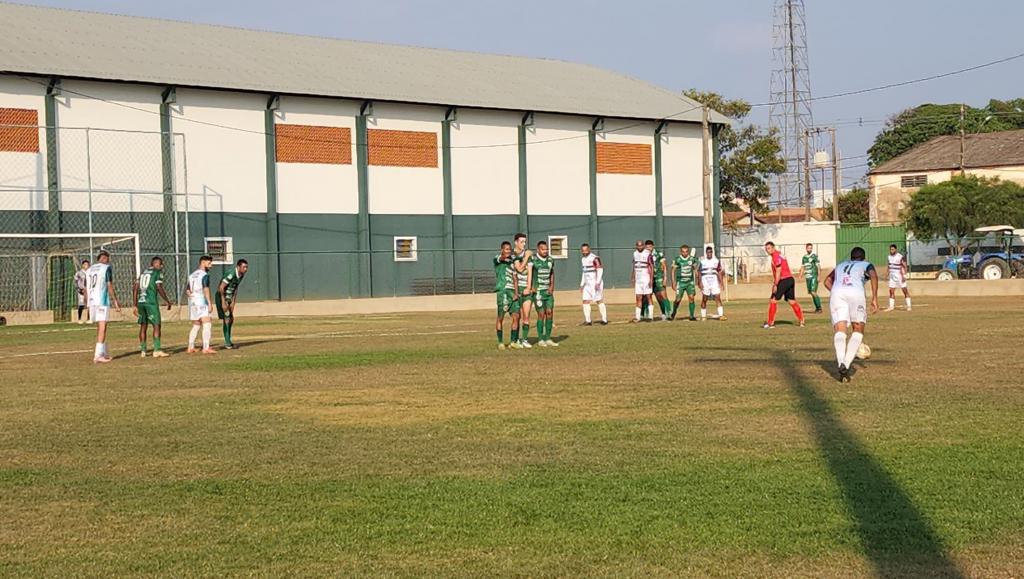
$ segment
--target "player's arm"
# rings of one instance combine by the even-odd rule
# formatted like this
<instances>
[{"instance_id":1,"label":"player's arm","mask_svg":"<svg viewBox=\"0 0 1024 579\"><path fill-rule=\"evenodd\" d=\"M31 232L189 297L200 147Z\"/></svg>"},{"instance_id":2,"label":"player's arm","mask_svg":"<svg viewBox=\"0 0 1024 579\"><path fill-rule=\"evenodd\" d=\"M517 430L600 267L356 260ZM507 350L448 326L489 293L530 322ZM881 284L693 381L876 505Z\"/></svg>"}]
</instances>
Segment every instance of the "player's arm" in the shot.
<instances>
[{"instance_id":1,"label":"player's arm","mask_svg":"<svg viewBox=\"0 0 1024 579\"><path fill-rule=\"evenodd\" d=\"M723 267L719 261L717 272L717 274L719 281L720 288L724 288L725 284L725 273Z\"/></svg>"},{"instance_id":2,"label":"player's arm","mask_svg":"<svg viewBox=\"0 0 1024 579\"><path fill-rule=\"evenodd\" d=\"M163 282L162 280L157 280L156 285L157 292L160 297L164 300L167 308L169 311L172 307L172 303L166 293Z\"/></svg>"},{"instance_id":3,"label":"player's arm","mask_svg":"<svg viewBox=\"0 0 1024 579\"><path fill-rule=\"evenodd\" d=\"M654 273L654 265L653 256L649 256L647 263L648 275L653 281Z\"/></svg>"},{"instance_id":4,"label":"player's arm","mask_svg":"<svg viewBox=\"0 0 1024 579\"><path fill-rule=\"evenodd\" d=\"M132 297L132 301L135 305L133 310L137 313L138 308L137 307L140 287L138 279L136 279L133 284Z\"/></svg>"},{"instance_id":5,"label":"player's arm","mask_svg":"<svg viewBox=\"0 0 1024 579\"><path fill-rule=\"evenodd\" d=\"M225 293L227 286L227 280L222 280L219 284L217 289L217 293L222 299L225 297Z\"/></svg>"},{"instance_id":6,"label":"player's arm","mask_svg":"<svg viewBox=\"0 0 1024 579\"><path fill-rule=\"evenodd\" d=\"M555 291L555 269L553 265L550 274L550 278L549 285L550 283L549 292L553 295Z\"/></svg>"},{"instance_id":7,"label":"player's arm","mask_svg":"<svg viewBox=\"0 0 1024 579\"><path fill-rule=\"evenodd\" d=\"M115 307L119 312L121 308L120 304L115 292L112 273L112 268L108 267L106 277L107 290Z\"/></svg>"},{"instance_id":8,"label":"player's arm","mask_svg":"<svg viewBox=\"0 0 1024 579\"><path fill-rule=\"evenodd\" d=\"M674 261L670 271L670 283L673 290L677 290L676 277L677 265Z\"/></svg>"},{"instance_id":9,"label":"player's arm","mask_svg":"<svg viewBox=\"0 0 1024 579\"><path fill-rule=\"evenodd\" d=\"M595 258L594 263L596 278L596 287L600 288L603 282L603 266L600 258Z\"/></svg>"},{"instance_id":10,"label":"player's arm","mask_svg":"<svg viewBox=\"0 0 1024 579\"><path fill-rule=\"evenodd\" d=\"M635 262L631 262L631 268L630 266L631 275L630 273L631 284L635 284L636 280L636 273Z\"/></svg>"},{"instance_id":11,"label":"player's arm","mask_svg":"<svg viewBox=\"0 0 1024 579\"><path fill-rule=\"evenodd\" d=\"M909 272L909 266L905 256L902 256L901 263L901 270L902 276L905 280L908 276Z\"/></svg>"},{"instance_id":12,"label":"player's arm","mask_svg":"<svg viewBox=\"0 0 1024 579\"><path fill-rule=\"evenodd\" d=\"M871 313L877 313L879 309L878 300L878 288L879 286L877 273L873 265L869 265L867 269L867 274L870 280L871 292Z\"/></svg>"},{"instance_id":13,"label":"player's arm","mask_svg":"<svg viewBox=\"0 0 1024 579\"><path fill-rule=\"evenodd\" d=\"M532 264L528 264L526 270L526 277L527 281L526 286L526 293L529 294L533 293L534 289L533 287L534 279L534 269Z\"/></svg>"},{"instance_id":14,"label":"player's arm","mask_svg":"<svg viewBox=\"0 0 1024 579\"><path fill-rule=\"evenodd\" d=\"M835 276L835 269L824 279L824 286L830 293L834 284ZM877 281L877 275L876 278Z\"/></svg>"},{"instance_id":15,"label":"player's arm","mask_svg":"<svg viewBox=\"0 0 1024 579\"><path fill-rule=\"evenodd\" d=\"M204 282L203 292L207 301L207 304L213 304L213 301L209 284L208 276Z\"/></svg>"}]
</instances>

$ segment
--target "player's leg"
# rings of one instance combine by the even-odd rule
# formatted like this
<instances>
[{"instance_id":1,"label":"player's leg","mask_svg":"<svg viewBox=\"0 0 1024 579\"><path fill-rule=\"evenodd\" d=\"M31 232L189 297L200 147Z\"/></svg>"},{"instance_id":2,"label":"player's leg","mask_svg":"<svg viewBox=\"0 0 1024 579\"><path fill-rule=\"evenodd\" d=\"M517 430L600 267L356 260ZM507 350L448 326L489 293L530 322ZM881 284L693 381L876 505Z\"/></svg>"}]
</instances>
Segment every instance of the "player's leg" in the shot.
<instances>
[{"instance_id":1,"label":"player's leg","mask_svg":"<svg viewBox=\"0 0 1024 579\"><path fill-rule=\"evenodd\" d=\"M109 361L106 355L106 346L105 342L106 338L106 321L97 321L97 333L96 344L94 354L94 362L100 362Z\"/></svg>"},{"instance_id":2,"label":"player's leg","mask_svg":"<svg viewBox=\"0 0 1024 579\"><path fill-rule=\"evenodd\" d=\"M162 323L153 324L153 342L154 346L153 357L166 357L167 355L162 349L161 339L162 333Z\"/></svg>"},{"instance_id":3,"label":"player's leg","mask_svg":"<svg viewBox=\"0 0 1024 579\"><path fill-rule=\"evenodd\" d=\"M724 307L722 298L720 293L715 295L715 299L717 308L717 318L720 320L726 320L724 313Z\"/></svg>"},{"instance_id":4,"label":"player's leg","mask_svg":"<svg viewBox=\"0 0 1024 579\"><path fill-rule=\"evenodd\" d=\"M598 305L599 313L601 317L603 326L608 324L607 307L603 299L598 299Z\"/></svg>"},{"instance_id":5,"label":"player's leg","mask_svg":"<svg viewBox=\"0 0 1024 579\"><path fill-rule=\"evenodd\" d=\"M905 306L907 311L912 311L912 305L908 287L906 282L904 281L902 285L902 291L904 296L905 302Z\"/></svg>"},{"instance_id":6,"label":"player's leg","mask_svg":"<svg viewBox=\"0 0 1024 579\"><path fill-rule=\"evenodd\" d=\"M195 343L202 327L202 323L200 319L193 319L188 340L187 353L193 353L196 351L195 347Z\"/></svg>"},{"instance_id":7,"label":"player's leg","mask_svg":"<svg viewBox=\"0 0 1024 579\"><path fill-rule=\"evenodd\" d=\"M672 303L672 307L670 317L671 320L675 320L678 310L680 304L683 296L682 286L678 284L675 290L675 295Z\"/></svg>"},{"instance_id":8,"label":"player's leg","mask_svg":"<svg viewBox=\"0 0 1024 579\"><path fill-rule=\"evenodd\" d=\"M546 333L548 345L557 347L559 345L552 340L553 324L555 306L554 295L553 293L548 297L547 304L547 324Z\"/></svg>"},{"instance_id":9,"label":"player's leg","mask_svg":"<svg viewBox=\"0 0 1024 579\"><path fill-rule=\"evenodd\" d=\"M531 322L531 315L533 307L533 300L528 296L522 296L521 298L519 332L521 336L521 341L524 345L524 346L528 344L528 338Z\"/></svg>"},{"instance_id":10,"label":"player's leg","mask_svg":"<svg viewBox=\"0 0 1024 579\"><path fill-rule=\"evenodd\" d=\"M894 311L895 307L895 291L897 284L894 280L891 274L888 283L888 287L889 297L888 306L886 311Z\"/></svg>"},{"instance_id":11,"label":"player's leg","mask_svg":"<svg viewBox=\"0 0 1024 579\"><path fill-rule=\"evenodd\" d=\"M510 334L510 340L509 347L513 349L522 349L523 347L520 340L520 332L521 314L517 308L517 311L511 315Z\"/></svg>"},{"instance_id":12,"label":"player's leg","mask_svg":"<svg viewBox=\"0 0 1024 579\"><path fill-rule=\"evenodd\" d=\"M818 283L816 278L808 278L806 281L807 289L812 299L815 308L814 313L821 313L822 311L820 298L817 292L818 288Z\"/></svg>"},{"instance_id":13,"label":"player's leg","mask_svg":"<svg viewBox=\"0 0 1024 579\"><path fill-rule=\"evenodd\" d=\"M139 326L139 341L141 357L146 357L146 348L148 329L148 323L144 319L140 319ZM140 318L146 315L145 309L140 310Z\"/></svg>"},{"instance_id":14,"label":"player's leg","mask_svg":"<svg viewBox=\"0 0 1024 579\"><path fill-rule=\"evenodd\" d=\"M696 305L695 301L696 289L693 285L689 285L687 289L688 308L689 314L689 321L696 321L695 312Z\"/></svg>"},{"instance_id":15,"label":"player's leg","mask_svg":"<svg viewBox=\"0 0 1024 579\"><path fill-rule=\"evenodd\" d=\"M496 329L497 346L499 350L504 350L505 346L503 338L503 333L504 313L501 306L499 304L498 308L495 327Z\"/></svg>"},{"instance_id":16,"label":"player's leg","mask_svg":"<svg viewBox=\"0 0 1024 579\"><path fill-rule=\"evenodd\" d=\"M584 325L592 325L592 304L590 300L584 300L582 304L582 308L584 317Z\"/></svg>"},{"instance_id":17,"label":"player's leg","mask_svg":"<svg viewBox=\"0 0 1024 579\"><path fill-rule=\"evenodd\" d=\"M848 341L844 364L848 370L856 358L857 353L863 341L865 324L851 321L852 332Z\"/></svg>"},{"instance_id":18,"label":"player's leg","mask_svg":"<svg viewBox=\"0 0 1024 579\"><path fill-rule=\"evenodd\" d=\"M706 289L702 290L701 297L700 315L701 321L705 321L707 316L707 303L709 295L708 290Z\"/></svg>"},{"instance_id":19,"label":"player's leg","mask_svg":"<svg viewBox=\"0 0 1024 579\"><path fill-rule=\"evenodd\" d=\"M211 348L212 334L212 319L208 312L201 320L202 324L202 343L203 345L202 354L213 354L217 352Z\"/></svg>"},{"instance_id":20,"label":"player's leg","mask_svg":"<svg viewBox=\"0 0 1024 579\"><path fill-rule=\"evenodd\" d=\"M633 321L638 322L641 320L642 312L643 296L637 288L635 295L635 315Z\"/></svg>"}]
</instances>

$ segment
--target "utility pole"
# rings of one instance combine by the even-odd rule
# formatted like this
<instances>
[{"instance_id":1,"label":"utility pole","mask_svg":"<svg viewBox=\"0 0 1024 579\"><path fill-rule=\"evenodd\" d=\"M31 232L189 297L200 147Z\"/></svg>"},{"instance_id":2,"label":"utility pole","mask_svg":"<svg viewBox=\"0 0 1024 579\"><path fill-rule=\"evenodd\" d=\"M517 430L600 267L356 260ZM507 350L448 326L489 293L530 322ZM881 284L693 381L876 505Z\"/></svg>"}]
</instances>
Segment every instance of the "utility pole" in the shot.
<instances>
[{"instance_id":1,"label":"utility pole","mask_svg":"<svg viewBox=\"0 0 1024 579\"><path fill-rule=\"evenodd\" d=\"M961 103L959 120L960 124L960 157L959 168L961 177L965 175L965 154L966 150L965 143L965 104Z\"/></svg>"},{"instance_id":2,"label":"utility pole","mask_svg":"<svg viewBox=\"0 0 1024 579\"><path fill-rule=\"evenodd\" d=\"M709 107L704 105L702 115L702 170L703 176L702 180L704 205L704 225L703 234L705 247L713 243L712 204L712 193L710 151L711 142L709 118Z\"/></svg>"},{"instance_id":3,"label":"utility pole","mask_svg":"<svg viewBox=\"0 0 1024 579\"><path fill-rule=\"evenodd\" d=\"M809 144L809 134L812 129L805 129L803 134L804 164L804 180L805 188L804 193L805 217L805 221L810 221L811 207L813 196L813 192L811 180L811 156Z\"/></svg>"},{"instance_id":4,"label":"utility pole","mask_svg":"<svg viewBox=\"0 0 1024 579\"><path fill-rule=\"evenodd\" d=\"M836 130L834 127L829 129L831 137L832 165L832 190L833 194L832 199L832 217L833 221L839 221L839 197L842 180L841 169L836 139Z\"/></svg>"}]
</instances>

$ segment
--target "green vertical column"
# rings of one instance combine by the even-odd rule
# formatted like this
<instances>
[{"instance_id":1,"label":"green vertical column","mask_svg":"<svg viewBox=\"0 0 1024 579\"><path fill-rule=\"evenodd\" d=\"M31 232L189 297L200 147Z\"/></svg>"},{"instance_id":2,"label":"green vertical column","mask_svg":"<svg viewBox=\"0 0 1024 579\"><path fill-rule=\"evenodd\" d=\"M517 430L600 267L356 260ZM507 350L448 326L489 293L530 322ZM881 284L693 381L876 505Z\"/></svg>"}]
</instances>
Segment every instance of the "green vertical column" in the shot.
<instances>
[{"instance_id":1,"label":"green vertical column","mask_svg":"<svg viewBox=\"0 0 1024 579\"><path fill-rule=\"evenodd\" d=\"M456 118L456 109L452 106L446 113L442 125L442 166L443 188L443 231L445 254L443 258L444 268L444 279L452 281L452 291L454 291L455 281L455 254L452 191L451 146L451 126Z\"/></svg>"},{"instance_id":2,"label":"green vertical column","mask_svg":"<svg viewBox=\"0 0 1024 579\"><path fill-rule=\"evenodd\" d=\"M519 231L528 234L528 209L527 156L527 127L532 125L533 121L533 113L526 113L521 123L518 128L518 172L519 194Z\"/></svg>"},{"instance_id":3,"label":"green vertical column","mask_svg":"<svg viewBox=\"0 0 1024 579\"><path fill-rule=\"evenodd\" d=\"M372 297L372 286L371 236L368 204L369 200L368 161L368 139L367 116L372 115L372 103L366 101L361 107L360 112L356 119L356 144L358 195L358 218L357 247L359 251L359 295L365 297Z\"/></svg>"},{"instance_id":4,"label":"green vertical column","mask_svg":"<svg viewBox=\"0 0 1024 579\"><path fill-rule=\"evenodd\" d=\"M655 239L659 247L665 247L663 190L662 153L662 136L667 123L663 122L656 127L654 134L654 166L655 188Z\"/></svg>"},{"instance_id":5,"label":"green vertical column","mask_svg":"<svg viewBox=\"0 0 1024 579\"><path fill-rule=\"evenodd\" d=\"M720 144L719 133L720 125L712 125L712 202L713 240L716 247L720 247L721 239L722 215L720 193L720 175L721 171L720 156Z\"/></svg>"},{"instance_id":6,"label":"green vertical column","mask_svg":"<svg viewBox=\"0 0 1024 579\"><path fill-rule=\"evenodd\" d=\"M588 134L589 168L589 230L590 238L588 243L595 248L600 248L599 235L598 216L597 171L596 130L592 128Z\"/></svg>"},{"instance_id":7,"label":"green vertical column","mask_svg":"<svg viewBox=\"0 0 1024 579\"><path fill-rule=\"evenodd\" d=\"M265 113L266 189L266 220L265 241L267 256L265 270L266 275L260 277L265 281L266 299L280 300L282 296L280 242L280 230L278 210L278 195L276 163L276 129L275 114L279 107L279 97L273 96L268 101Z\"/></svg>"},{"instance_id":8,"label":"green vertical column","mask_svg":"<svg viewBox=\"0 0 1024 579\"><path fill-rule=\"evenodd\" d=\"M174 246L174 221L173 217L175 210L174 185L173 140L171 125L171 104L175 102L176 92L174 87L169 87L163 91L159 110L160 118L161 146L162 176L163 210L161 225L162 238L160 242L164 252L169 252L178 250Z\"/></svg>"},{"instance_id":9,"label":"green vertical column","mask_svg":"<svg viewBox=\"0 0 1024 579\"><path fill-rule=\"evenodd\" d=\"M62 219L60 205L59 144L57 122L57 105L56 98L60 93L60 81L56 79L51 79L45 92L44 106L46 141L47 165L48 207L46 222L46 231L50 233L62 233Z\"/></svg>"}]
</instances>

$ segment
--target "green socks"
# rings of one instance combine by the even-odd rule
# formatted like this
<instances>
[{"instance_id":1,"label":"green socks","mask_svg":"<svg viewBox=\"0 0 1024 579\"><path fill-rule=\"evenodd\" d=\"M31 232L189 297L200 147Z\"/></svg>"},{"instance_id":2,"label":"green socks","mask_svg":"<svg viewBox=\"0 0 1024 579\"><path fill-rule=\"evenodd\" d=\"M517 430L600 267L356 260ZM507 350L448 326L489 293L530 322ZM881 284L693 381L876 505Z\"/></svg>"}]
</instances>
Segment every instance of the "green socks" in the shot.
<instances>
[{"instance_id":1,"label":"green socks","mask_svg":"<svg viewBox=\"0 0 1024 579\"><path fill-rule=\"evenodd\" d=\"M812 295L812 299L815 306L816 310L820 310L821 308L821 301L819 296L815 294L816 295Z\"/></svg>"},{"instance_id":2,"label":"green socks","mask_svg":"<svg viewBox=\"0 0 1024 579\"><path fill-rule=\"evenodd\" d=\"M226 344L232 344L231 333L231 324L225 323L223 326L223 333L224 339Z\"/></svg>"},{"instance_id":3,"label":"green socks","mask_svg":"<svg viewBox=\"0 0 1024 579\"><path fill-rule=\"evenodd\" d=\"M160 337L155 336L153 340L154 342L154 351L160 351L161 349L161 341Z\"/></svg>"},{"instance_id":4,"label":"green socks","mask_svg":"<svg viewBox=\"0 0 1024 579\"><path fill-rule=\"evenodd\" d=\"M503 341L503 330L497 330L496 333L497 339L497 343L502 345Z\"/></svg>"},{"instance_id":5,"label":"green socks","mask_svg":"<svg viewBox=\"0 0 1024 579\"><path fill-rule=\"evenodd\" d=\"M553 328L553 317L549 317L547 321L547 332L546 330L547 339L550 341Z\"/></svg>"},{"instance_id":6,"label":"green socks","mask_svg":"<svg viewBox=\"0 0 1024 579\"><path fill-rule=\"evenodd\" d=\"M144 342L140 342L140 351L144 353L146 352L146 342L142 341Z\"/></svg>"},{"instance_id":7,"label":"green socks","mask_svg":"<svg viewBox=\"0 0 1024 579\"><path fill-rule=\"evenodd\" d=\"M696 305L695 302L689 302L688 305L689 310L689 314L691 318L695 317L695 309Z\"/></svg>"},{"instance_id":8,"label":"green socks","mask_svg":"<svg viewBox=\"0 0 1024 579\"><path fill-rule=\"evenodd\" d=\"M518 328L515 328L511 330L511 342L518 342L519 338L520 332Z\"/></svg>"},{"instance_id":9,"label":"green socks","mask_svg":"<svg viewBox=\"0 0 1024 579\"><path fill-rule=\"evenodd\" d=\"M529 334L530 326L529 324L524 324L521 326L522 332L522 339L524 340L528 339Z\"/></svg>"}]
</instances>

